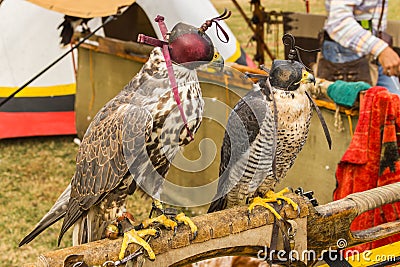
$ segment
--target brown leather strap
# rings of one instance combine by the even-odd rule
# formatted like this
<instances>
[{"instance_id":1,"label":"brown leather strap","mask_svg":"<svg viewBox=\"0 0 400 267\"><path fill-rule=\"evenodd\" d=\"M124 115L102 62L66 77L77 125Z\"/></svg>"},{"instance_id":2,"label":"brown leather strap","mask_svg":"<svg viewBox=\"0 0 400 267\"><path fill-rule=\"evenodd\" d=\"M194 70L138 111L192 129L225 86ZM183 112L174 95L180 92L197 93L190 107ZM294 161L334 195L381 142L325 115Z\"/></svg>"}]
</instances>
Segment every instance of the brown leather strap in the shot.
<instances>
[{"instance_id":1,"label":"brown leather strap","mask_svg":"<svg viewBox=\"0 0 400 267\"><path fill-rule=\"evenodd\" d=\"M306 90L305 92L312 106L316 112L320 121L329 147L329 149L331 149L332 143L332 141L329 130L326 123L324 118L318 106L313 100L309 93Z\"/></svg>"},{"instance_id":2,"label":"brown leather strap","mask_svg":"<svg viewBox=\"0 0 400 267\"><path fill-rule=\"evenodd\" d=\"M377 31L379 32L381 29L382 22L383 16L385 5L385 0L382 0L382 7L380 17L379 19Z\"/></svg>"},{"instance_id":3,"label":"brown leather strap","mask_svg":"<svg viewBox=\"0 0 400 267\"><path fill-rule=\"evenodd\" d=\"M296 266L292 264L296 261L297 265L302 263L290 257L294 256L290 253L292 249L290 245L290 237L288 236L288 232L291 226L285 219L279 220L275 217L272 231L270 247L268 256L270 256L273 258L268 258L267 261L270 265L277 264L281 266ZM281 233L283 244L283 249L285 252L284 256L281 258L278 256L281 250L278 250L278 244L279 232ZM283 207L283 204L280 205L276 203L273 203L275 210L279 213ZM283 257L287 261L283 261Z\"/></svg>"}]
</instances>

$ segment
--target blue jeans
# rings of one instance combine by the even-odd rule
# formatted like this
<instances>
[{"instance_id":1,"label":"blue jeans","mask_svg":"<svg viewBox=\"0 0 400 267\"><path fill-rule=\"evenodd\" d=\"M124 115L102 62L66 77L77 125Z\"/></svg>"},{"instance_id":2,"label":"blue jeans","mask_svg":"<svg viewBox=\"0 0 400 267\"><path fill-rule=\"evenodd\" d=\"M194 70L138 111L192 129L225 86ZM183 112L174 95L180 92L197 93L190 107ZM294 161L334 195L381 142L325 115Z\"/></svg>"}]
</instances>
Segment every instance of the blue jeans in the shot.
<instances>
[{"instance_id":1,"label":"blue jeans","mask_svg":"<svg viewBox=\"0 0 400 267\"><path fill-rule=\"evenodd\" d=\"M322 54L324 58L334 63L342 63L352 61L361 57L359 55L348 48L346 48L335 42L331 41L325 40L322 45ZM383 70L382 66L378 63L378 68L379 72L377 85L387 88L389 92L394 93L400 95L400 85L398 77L394 76L387 76L383 74Z\"/></svg>"}]
</instances>

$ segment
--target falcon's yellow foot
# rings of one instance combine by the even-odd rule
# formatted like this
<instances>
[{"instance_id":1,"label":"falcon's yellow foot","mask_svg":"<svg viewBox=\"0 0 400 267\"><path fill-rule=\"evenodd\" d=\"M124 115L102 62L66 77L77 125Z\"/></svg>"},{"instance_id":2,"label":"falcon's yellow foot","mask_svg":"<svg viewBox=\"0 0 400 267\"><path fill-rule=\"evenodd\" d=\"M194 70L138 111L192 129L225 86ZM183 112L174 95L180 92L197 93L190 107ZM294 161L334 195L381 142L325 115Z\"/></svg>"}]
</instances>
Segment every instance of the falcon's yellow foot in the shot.
<instances>
[{"instance_id":1,"label":"falcon's yellow foot","mask_svg":"<svg viewBox=\"0 0 400 267\"><path fill-rule=\"evenodd\" d=\"M249 215L256 206L260 206L264 207L272 212L277 219L280 220L282 219L281 215L270 205L269 206L268 202L273 202L268 200L270 199L260 198L262 197L256 197L256 199L255 197L250 205L249 205L248 209L248 213Z\"/></svg>"},{"instance_id":2,"label":"falcon's yellow foot","mask_svg":"<svg viewBox=\"0 0 400 267\"><path fill-rule=\"evenodd\" d=\"M177 226L177 223L174 221L168 218L166 215L162 214L162 215L152 218L147 219L142 222L142 227L145 228L154 223L159 223L170 229L175 230Z\"/></svg>"},{"instance_id":3,"label":"falcon's yellow foot","mask_svg":"<svg viewBox=\"0 0 400 267\"><path fill-rule=\"evenodd\" d=\"M270 205L268 203L276 202L276 203L280 204L282 200L286 202L292 206L294 210L295 210L299 211L299 207L297 203L296 203L291 199L284 196L282 196L286 193L291 192L290 188L286 188L276 193L272 191L268 191L265 195L264 198L258 197L254 198L252 202L248 207L248 211L250 214L255 207L256 206L262 206L266 208L271 211L278 220L282 219L281 215Z\"/></svg>"},{"instance_id":4,"label":"falcon's yellow foot","mask_svg":"<svg viewBox=\"0 0 400 267\"><path fill-rule=\"evenodd\" d=\"M182 212L177 215L176 215L175 219L179 222L181 222L190 227L192 235L194 240L197 236L197 232L198 228L197 227L190 218L186 216L183 212Z\"/></svg>"},{"instance_id":5,"label":"falcon's yellow foot","mask_svg":"<svg viewBox=\"0 0 400 267\"><path fill-rule=\"evenodd\" d=\"M159 223L172 230L176 233L177 229L178 223L183 223L190 227L193 238L194 240L197 236L198 227L197 227L190 218L186 216L183 212L178 213L178 211L174 208L170 208L164 209L162 203L158 200L154 199L152 206L152 210L150 213L150 218L153 212L155 211L162 214L154 218L147 219L142 222L140 226L142 228L146 228L151 225L155 223Z\"/></svg>"},{"instance_id":6,"label":"falcon's yellow foot","mask_svg":"<svg viewBox=\"0 0 400 267\"><path fill-rule=\"evenodd\" d=\"M294 210L299 211L299 207L297 203L296 203L291 199L287 197L284 196L285 193L288 193L293 191L289 188L287 187L282 190L276 193L272 191L271 190L266 193L264 197L267 199L271 199L273 201L271 202L276 202L279 204L280 204L280 200L282 200L289 204L293 207Z\"/></svg>"},{"instance_id":7,"label":"falcon's yellow foot","mask_svg":"<svg viewBox=\"0 0 400 267\"><path fill-rule=\"evenodd\" d=\"M139 245L143 247L147 252L148 256L150 260L155 260L155 254L151 247L150 246L143 238L150 235L152 236L156 236L157 234L157 230L153 229L146 229L135 231L137 230L132 229L132 230L125 232L119 256L120 261L124 258L126 250L129 244L134 243Z\"/></svg>"}]
</instances>

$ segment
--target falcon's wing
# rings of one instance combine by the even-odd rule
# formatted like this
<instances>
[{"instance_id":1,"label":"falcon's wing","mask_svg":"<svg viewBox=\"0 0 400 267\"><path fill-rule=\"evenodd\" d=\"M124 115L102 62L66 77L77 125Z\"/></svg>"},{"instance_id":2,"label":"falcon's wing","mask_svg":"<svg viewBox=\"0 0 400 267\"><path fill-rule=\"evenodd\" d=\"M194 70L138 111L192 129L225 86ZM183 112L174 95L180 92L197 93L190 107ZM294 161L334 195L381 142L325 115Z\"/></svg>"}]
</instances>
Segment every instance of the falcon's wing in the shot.
<instances>
[{"instance_id":1,"label":"falcon's wing","mask_svg":"<svg viewBox=\"0 0 400 267\"><path fill-rule=\"evenodd\" d=\"M228 120L228 121L221 151L221 158L218 187L216 200L210 205L209 212L220 210L225 208L226 194L238 183L245 171L248 165L254 165L252 161L252 157L249 152L250 146L260 134L261 127L265 124L270 126L263 128L263 135L268 135L272 140L274 137L274 126L273 117L267 102L259 89L251 91L237 103ZM263 179L266 177L254 177L262 173L258 172L254 174L253 180ZM273 157L273 146L271 146L271 157Z\"/></svg>"},{"instance_id":2,"label":"falcon's wing","mask_svg":"<svg viewBox=\"0 0 400 267\"><path fill-rule=\"evenodd\" d=\"M130 169L136 172L143 171L144 163L148 163L147 155L143 156L144 148L136 149L143 144L143 139L147 138L153 127L152 118L143 107L151 105L151 97L155 97L154 101L158 100L157 92L164 93L168 86L168 74L161 49L157 46L151 53L149 59L140 70L117 96L108 102L95 116L84 137L77 156L76 171L69 187L60 197L48 213L43 217L34 230L21 241L20 246L29 242L48 227L61 218L65 217L59 238L59 242L65 232L95 204L104 198L107 194L121 183L128 173L127 159L134 166ZM143 173L135 173L140 176L149 177ZM134 147L132 150L126 149ZM147 169L152 169L147 165Z\"/></svg>"},{"instance_id":3,"label":"falcon's wing","mask_svg":"<svg viewBox=\"0 0 400 267\"><path fill-rule=\"evenodd\" d=\"M99 201L112 190L119 185L128 171L128 166L125 156L128 154L129 162L133 162L136 157L143 157L141 154L144 150L145 139L151 129L152 121L151 117L146 109L129 104L111 106L107 110L107 105L95 118L94 123L91 124L80 147L77 159L76 173L71 183L71 195L67 211L59 237L59 242L63 235L79 218L82 214ZM133 153L124 153L125 148L131 148Z\"/></svg>"},{"instance_id":4,"label":"falcon's wing","mask_svg":"<svg viewBox=\"0 0 400 267\"><path fill-rule=\"evenodd\" d=\"M255 139L259 133L261 124L266 115L270 114L269 109L266 102L263 98L260 91L251 91L242 98L236 105L231 113L227 124L221 151L221 162L219 172L220 176L228 167L228 164L233 164L245 153L249 146Z\"/></svg>"}]
</instances>

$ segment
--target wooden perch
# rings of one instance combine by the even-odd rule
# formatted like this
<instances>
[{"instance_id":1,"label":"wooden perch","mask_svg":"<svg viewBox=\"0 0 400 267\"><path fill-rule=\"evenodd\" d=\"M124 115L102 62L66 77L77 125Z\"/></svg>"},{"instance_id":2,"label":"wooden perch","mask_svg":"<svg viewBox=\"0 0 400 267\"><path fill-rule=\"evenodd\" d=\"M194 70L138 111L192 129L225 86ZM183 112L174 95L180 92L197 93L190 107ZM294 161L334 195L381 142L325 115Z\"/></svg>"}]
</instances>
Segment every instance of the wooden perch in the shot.
<instances>
[{"instance_id":1,"label":"wooden perch","mask_svg":"<svg viewBox=\"0 0 400 267\"><path fill-rule=\"evenodd\" d=\"M247 207L241 207L203 215L191 218L198 228L198 235L192 242L189 226L180 225L175 236L171 230L162 230L161 236L149 242L156 255L156 261L145 261L145 266L179 266L198 261L203 259L226 255L248 255L255 256L259 250L263 250L270 242L274 217L270 212L261 207L256 207L248 220ZM40 256L36 264L28 265L37 267L48 266L63 266L64 260L71 255L82 255L85 262L88 266L101 265L108 260L117 262L122 238L115 240L106 239L78 246L52 251ZM297 224L296 249L302 250L306 249L306 217L309 212L309 204L304 198L291 193L291 198L300 205L300 215L288 205L284 206L280 213L287 219L304 218L295 220ZM139 248L135 245L130 245L130 253Z\"/></svg>"},{"instance_id":2,"label":"wooden perch","mask_svg":"<svg viewBox=\"0 0 400 267\"><path fill-rule=\"evenodd\" d=\"M218 256L239 255L256 256L258 251L263 250L270 245L273 220L273 215L263 208L257 207L248 220L246 207L239 207L223 211L194 217L193 221L199 228L197 238L191 241L190 229L186 226L179 226L177 234L173 235L172 231L164 230L159 238L154 239L149 243L157 255L155 262L145 261L145 266L179 266L205 259ZM356 216L364 212L389 203L400 201L400 182L363 192L352 194L341 200L332 202L321 206L313 207L307 199L294 194L289 195L294 201L300 205L301 212L297 219L297 213L288 205L284 206L280 213L287 219L293 219L297 224L296 245L295 250L299 251L308 250L313 250L317 253L329 248L336 248L339 239L345 239L349 247L381 238L400 232L400 222L391 222L362 231L350 232L350 225ZM116 262L121 244L121 239L116 240L103 240L82 245L49 252L40 256L38 262L33 266L37 267L46 266L64 266L64 260L72 254L84 260L89 266L96 265L101 265L108 260ZM130 252L135 251L138 247L132 244Z\"/></svg>"},{"instance_id":3,"label":"wooden perch","mask_svg":"<svg viewBox=\"0 0 400 267\"><path fill-rule=\"evenodd\" d=\"M310 213L308 217L308 224L307 228L308 238L308 250L313 250L320 253L323 249L336 248L339 239L344 239L349 247L383 238L400 232L400 221L386 223L366 230L351 232L350 225L355 218L362 213L373 209L383 205L400 201L400 182L376 188L367 191L351 194L343 199L310 209Z\"/></svg>"}]
</instances>

